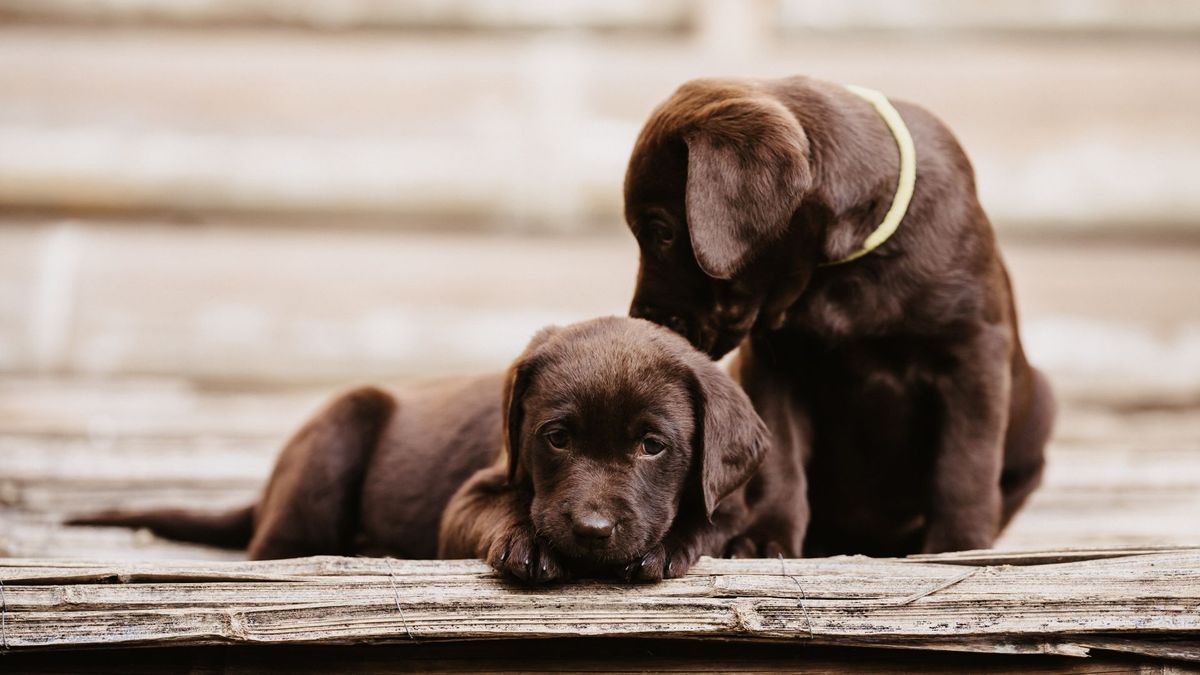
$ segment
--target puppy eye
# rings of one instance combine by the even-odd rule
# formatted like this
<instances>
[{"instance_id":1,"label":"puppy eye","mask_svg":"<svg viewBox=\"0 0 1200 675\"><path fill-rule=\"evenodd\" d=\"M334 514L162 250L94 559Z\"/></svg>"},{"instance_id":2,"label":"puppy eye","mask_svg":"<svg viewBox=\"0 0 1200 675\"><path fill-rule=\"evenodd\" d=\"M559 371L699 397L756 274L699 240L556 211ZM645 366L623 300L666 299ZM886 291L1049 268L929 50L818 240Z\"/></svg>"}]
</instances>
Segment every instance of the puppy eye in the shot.
<instances>
[{"instance_id":1,"label":"puppy eye","mask_svg":"<svg viewBox=\"0 0 1200 675\"><path fill-rule=\"evenodd\" d=\"M557 428L549 430L544 433L544 437L549 444L556 449L562 450L566 448L569 443L569 436L566 431Z\"/></svg>"},{"instance_id":2,"label":"puppy eye","mask_svg":"<svg viewBox=\"0 0 1200 675\"><path fill-rule=\"evenodd\" d=\"M666 448L665 444L653 438L647 438L642 441L641 449L643 454L650 456L656 456L663 452Z\"/></svg>"},{"instance_id":3,"label":"puppy eye","mask_svg":"<svg viewBox=\"0 0 1200 675\"><path fill-rule=\"evenodd\" d=\"M674 228L662 220L655 220L650 223L648 230L653 242L662 247L668 247L673 243L675 236Z\"/></svg>"}]
</instances>

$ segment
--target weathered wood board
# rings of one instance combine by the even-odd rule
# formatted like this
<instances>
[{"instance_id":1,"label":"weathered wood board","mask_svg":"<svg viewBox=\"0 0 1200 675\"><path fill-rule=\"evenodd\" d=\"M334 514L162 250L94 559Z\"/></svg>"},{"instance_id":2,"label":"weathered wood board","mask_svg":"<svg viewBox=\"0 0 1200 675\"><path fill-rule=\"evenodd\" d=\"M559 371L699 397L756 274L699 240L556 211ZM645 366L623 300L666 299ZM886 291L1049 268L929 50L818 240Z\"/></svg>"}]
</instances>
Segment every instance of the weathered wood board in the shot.
<instances>
[{"instance_id":1,"label":"weathered wood board","mask_svg":"<svg viewBox=\"0 0 1200 675\"><path fill-rule=\"evenodd\" d=\"M0 559L3 605L0 638L7 650L170 645L379 643L604 636L727 640L983 652L1082 655L1098 649L1200 661L1200 548L1119 551L959 554L908 559L833 558L796 560L702 560L687 577L636 587L590 580L534 591L509 585L478 561L419 561L326 557L264 562L187 562L135 563Z\"/></svg>"}]
</instances>

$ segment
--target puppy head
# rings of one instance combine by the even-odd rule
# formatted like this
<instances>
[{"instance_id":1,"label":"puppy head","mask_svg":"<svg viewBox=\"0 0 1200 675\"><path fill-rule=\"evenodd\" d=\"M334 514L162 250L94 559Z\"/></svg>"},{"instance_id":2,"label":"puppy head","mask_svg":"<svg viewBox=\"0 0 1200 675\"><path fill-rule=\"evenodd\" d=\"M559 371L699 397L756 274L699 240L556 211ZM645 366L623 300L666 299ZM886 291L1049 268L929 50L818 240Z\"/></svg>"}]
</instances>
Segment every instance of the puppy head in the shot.
<instances>
[{"instance_id":1,"label":"puppy head","mask_svg":"<svg viewBox=\"0 0 1200 675\"><path fill-rule=\"evenodd\" d=\"M785 251L795 256L806 241L796 241L791 222L812 182L808 140L797 119L775 97L749 81L697 80L685 84L653 112L636 142L625 179L625 215L641 249L641 267L631 314L661 323L688 337L697 346L716 358L731 350L750 330L774 289Z\"/></svg>"},{"instance_id":2,"label":"puppy head","mask_svg":"<svg viewBox=\"0 0 1200 675\"><path fill-rule=\"evenodd\" d=\"M631 561L663 538L681 508L704 509L709 517L720 501L748 480L761 460L768 441L765 426L740 388L718 367L679 336L646 321L612 317L542 331L510 370L505 401L507 410L505 434L511 480L533 490L531 518L538 533L565 556L592 563L614 563Z\"/></svg>"}]
</instances>

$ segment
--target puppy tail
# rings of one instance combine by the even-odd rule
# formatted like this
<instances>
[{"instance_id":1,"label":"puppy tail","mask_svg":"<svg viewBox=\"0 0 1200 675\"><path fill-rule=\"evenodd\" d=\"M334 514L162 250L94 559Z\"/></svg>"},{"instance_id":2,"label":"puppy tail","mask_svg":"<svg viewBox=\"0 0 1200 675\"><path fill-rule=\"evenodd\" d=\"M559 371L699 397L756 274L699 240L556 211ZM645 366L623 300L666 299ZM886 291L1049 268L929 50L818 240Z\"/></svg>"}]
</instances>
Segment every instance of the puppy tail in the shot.
<instances>
[{"instance_id":1,"label":"puppy tail","mask_svg":"<svg viewBox=\"0 0 1200 675\"><path fill-rule=\"evenodd\" d=\"M254 505L221 512L194 511L179 509L165 509L138 511L107 511L75 517L65 521L66 525L144 528L161 537L172 540L195 543L230 549L243 549L247 547L252 537L254 525Z\"/></svg>"}]
</instances>

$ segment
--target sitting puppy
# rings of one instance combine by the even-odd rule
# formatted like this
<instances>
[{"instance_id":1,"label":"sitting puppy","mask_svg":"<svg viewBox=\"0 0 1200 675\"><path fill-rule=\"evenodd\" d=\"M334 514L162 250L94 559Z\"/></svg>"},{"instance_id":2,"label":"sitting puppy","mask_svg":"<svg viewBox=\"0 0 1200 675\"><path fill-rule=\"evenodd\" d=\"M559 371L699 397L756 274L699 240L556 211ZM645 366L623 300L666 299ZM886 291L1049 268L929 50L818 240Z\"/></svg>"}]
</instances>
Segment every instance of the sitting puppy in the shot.
<instances>
[{"instance_id":1,"label":"sitting puppy","mask_svg":"<svg viewBox=\"0 0 1200 675\"><path fill-rule=\"evenodd\" d=\"M742 344L734 370L773 434L774 451L802 468L788 475L760 472L749 487L777 508L762 508L747 534L759 550L810 517L806 555L853 553L896 555L988 547L1039 482L1055 407L1047 381L1027 362L1020 342L1012 293L988 218L977 200L972 167L950 130L924 109L861 90L799 77L774 80L699 80L686 83L652 113L635 144L625 181L625 217L641 248L641 266L631 313L671 327L716 359Z\"/></svg>"},{"instance_id":2,"label":"sitting puppy","mask_svg":"<svg viewBox=\"0 0 1200 675\"><path fill-rule=\"evenodd\" d=\"M560 580L572 565L587 573L617 571L630 579L649 580L683 573L702 554L720 555L748 515L741 487L756 470L768 444L765 428L739 386L678 336L647 321L609 317L541 331L508 374L457 380L394 392L365 387L340 396L305 425L286 445L258 504L228 512L212 513L172 510L99 514L76 519L71 524L145 527L165 537L235 548L247 547L250 558L265 559L321 554L392 555L402 557L485 557L496 569L528 582Z\"/></svg>"},{"instance_id":3,"label":"sitting puppy","mask_svg":"<svg viewBox=\"0 0 1200 675\"><path fill-rule=\"evenodd\" d=\"M645 321L611 318L541 332L510 370L505 398L505 449L490 467L474 475L452 499L442 520L439 555L446 558L481 557L506 574L534 583L556 581L571 573L594 574L610 567L633 581L651 581L684 574L700 555L721 555L749 518L744 484L757 470L768 444L765 427L741 389L718 367L679 336Z\"/></svg>"}]
</instances>

